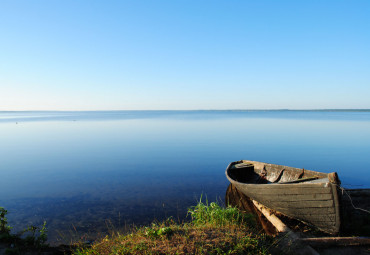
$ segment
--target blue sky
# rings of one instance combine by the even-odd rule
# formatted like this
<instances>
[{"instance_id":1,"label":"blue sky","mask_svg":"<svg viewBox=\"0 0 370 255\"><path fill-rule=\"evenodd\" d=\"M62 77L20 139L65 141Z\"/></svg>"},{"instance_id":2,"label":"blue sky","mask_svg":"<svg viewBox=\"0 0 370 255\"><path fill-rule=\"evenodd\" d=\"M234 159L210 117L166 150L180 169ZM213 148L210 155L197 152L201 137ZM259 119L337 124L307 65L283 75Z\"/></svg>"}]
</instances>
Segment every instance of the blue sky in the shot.
<instances>
[{"instance_id":1,"label":"blue sky","mask_svg":"<svg viewBox=\"0 0 370 255\"><path fill-rule=\"evenodd\" d=\"M34 1L0 0L0 110L117 110L148 109L287 109L350 108L370 108L370 1L314 1L206 1L174 0L160 1L97 1L87 0Z\"/></svg>"}]
</instances>

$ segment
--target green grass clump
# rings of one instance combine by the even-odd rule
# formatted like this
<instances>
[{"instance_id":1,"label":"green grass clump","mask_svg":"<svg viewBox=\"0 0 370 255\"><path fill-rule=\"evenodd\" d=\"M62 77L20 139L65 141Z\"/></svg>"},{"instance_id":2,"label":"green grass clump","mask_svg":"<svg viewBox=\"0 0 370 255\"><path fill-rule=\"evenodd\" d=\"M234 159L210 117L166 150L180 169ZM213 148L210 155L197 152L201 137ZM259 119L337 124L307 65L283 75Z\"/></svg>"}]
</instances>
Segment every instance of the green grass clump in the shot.
<instances>
[{"instance_id":1,"label":"green grass clump","mask_svg":"<svg viewBox=\"0 0 370 255\"><path fill-rule=\"evenodd\" d=\"M208 224L216 226L223 226L231 224L242 224L247 223L249 226L254 225L255 221L254 220L253 215L249 214L241 213L237 208L229 206L225 208L221 207L218 203L212 202L209 205L207 201L204 204L200 198L200 200L197 205L188 209L188 213L192 219L192 223L199 226Z\"/></svg>"},{"instance_id":2,"label":"green grass clump","mask_svg":"<svg viewBox=\"0 0 370 255\"><path fill-rule=\"evenodd\" d=\"M252 216L241 212L235 208L231 207L222 207L216 203L204 203L200 200L196 206L189 208L188 213L191 217L191 221L186 223L179 224L170 218L163 222L154 223L150 226L133 229L131 233L124 235L117 233L98 241L89 248L84 248L81 246L73 254L78 255L103 254L268 254L268 248L272 242L264 235L258 234L254 227L254 221Z\"/></svg>"}]
</instances>

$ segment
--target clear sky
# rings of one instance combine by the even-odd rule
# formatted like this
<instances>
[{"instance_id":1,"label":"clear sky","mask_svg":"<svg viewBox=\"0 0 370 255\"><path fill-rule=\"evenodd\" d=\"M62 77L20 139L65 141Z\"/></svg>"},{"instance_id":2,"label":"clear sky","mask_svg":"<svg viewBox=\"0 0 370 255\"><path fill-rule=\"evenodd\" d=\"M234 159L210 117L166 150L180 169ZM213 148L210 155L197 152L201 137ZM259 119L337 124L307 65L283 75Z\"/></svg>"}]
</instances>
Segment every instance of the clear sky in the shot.
<instances>
[{"instance_id":1,"label":"clear sky","mask_svg":"<svg viewBox=\"0 0 370 255\"><path fill-rule=\"evenodd\" d=\"M370 108L370 0L324 0L291 1L193 0L118 1L68 0L0 0L0 110L117 110L148 109L283 109L352 108Z\"/></svg>"}]
</instances>

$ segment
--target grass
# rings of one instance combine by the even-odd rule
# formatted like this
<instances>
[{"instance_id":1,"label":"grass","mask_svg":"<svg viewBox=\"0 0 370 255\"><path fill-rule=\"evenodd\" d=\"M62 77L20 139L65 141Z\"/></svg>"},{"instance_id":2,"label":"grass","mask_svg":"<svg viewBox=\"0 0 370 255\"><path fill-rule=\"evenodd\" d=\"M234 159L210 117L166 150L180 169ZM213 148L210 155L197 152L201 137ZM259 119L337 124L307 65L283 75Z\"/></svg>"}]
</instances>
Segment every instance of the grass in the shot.
<instances>
[{"instance_id":1,"label":"grass","mask_svg":"<svg viewBox=\"0 0 370 255\"><path fill-rule=\"evenodd\" d=\"M131 233L123 235L119 233L115 233L96 242L89 248L81 247L74 251L75 255L106 254L268 254L268 248L271 244L272 240L263 234L259 234L255 227L255 221L252 215L241 213L238 209L231 207L222 207L216 203L203 203L201 199L196 206L189 208L188 213L191 218L190 222L178 224L171 217L165 221L154 223L149 227L134 228Z\"/></svg>"}]
</instances>

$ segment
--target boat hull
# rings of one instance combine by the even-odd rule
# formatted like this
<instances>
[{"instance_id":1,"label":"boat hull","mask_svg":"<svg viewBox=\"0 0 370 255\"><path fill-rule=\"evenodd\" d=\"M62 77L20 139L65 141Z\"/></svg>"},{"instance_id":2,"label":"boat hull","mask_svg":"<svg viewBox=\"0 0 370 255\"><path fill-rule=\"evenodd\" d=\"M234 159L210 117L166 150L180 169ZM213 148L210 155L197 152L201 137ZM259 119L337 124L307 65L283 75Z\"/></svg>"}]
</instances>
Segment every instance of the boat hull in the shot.
<instances>
[{"instance_id":1,"label":"boat hull","mask_svg":"<svg viewBox=\"0 0 370 255\"><path fill-rule=\"evenodd\" d=\"M269 208L277 211L283 214L297 219L315 226L325 232L332 234L337 234L340 229L340 217L338 193L338 185L329 181L317 183L272 183L266 184L244 183L233 179L230 175L230 169L233 165L232 164L238 162L232 162L226 171L226 175L230 182L241 192L252 199L255 200ZM276 178L277 173L281 172L282 169L292 173L297 172L296 176L303 171L299 169L251 161L243 161L243 163L250 163L254 165L257 173L261 173L267 167L272 173L267 178ZM305 170L308 176L317 174L321 178L328 174ZM271 171L272 168L276 171Z\"/></svg>"}]
</instances>

